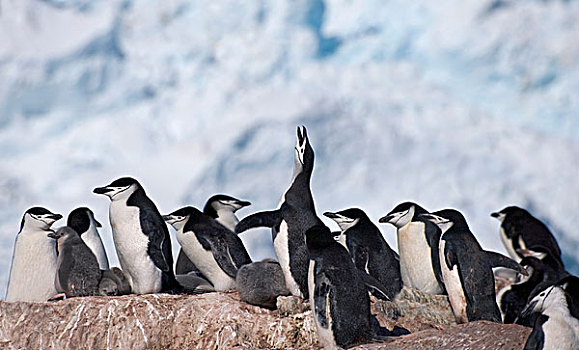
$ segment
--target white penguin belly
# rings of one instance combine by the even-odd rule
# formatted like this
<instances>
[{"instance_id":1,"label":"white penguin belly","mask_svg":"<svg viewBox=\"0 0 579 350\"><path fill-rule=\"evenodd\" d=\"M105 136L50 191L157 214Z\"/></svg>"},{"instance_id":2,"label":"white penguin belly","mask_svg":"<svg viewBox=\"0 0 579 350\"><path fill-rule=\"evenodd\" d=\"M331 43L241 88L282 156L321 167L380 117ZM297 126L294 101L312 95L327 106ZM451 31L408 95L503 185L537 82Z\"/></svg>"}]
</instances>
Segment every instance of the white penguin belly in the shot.
<instances>
[{"instance_id":1,"label":"white penguin belly","mask_svg":"<svg viewBox=\"0 0 579 350\"><path fill-rule=\"evenodd\" d=\"M177 239L186 255L195 265L209 280L213 284L215 291L221 291L236 289L236 283L235 279L226 274L218 264L213 255L212 251L205 250L193 232L184 233L181 230L177 232Z\"/></svg>"},{"instance_id":2,"label":"white penguin belly","mask_svg":"<svg viewBox=\"0 0 579 350\"><path fill-rule=\"evenodd\" d=\"M57 294L55 283L57 260L55 245L55 241L47 236L48 231L40 231L36 232L21 232L16 241L5 301L18 301L41 302L46 301Z\"/></svg>"},{"instance_id":3,"label":"white penguin belly","mask_svg":"<svg viewBox=\"0 0 579 350\"><path fill-rule=\"evenodd\" d=\"M451 269L448 268L445 260L444 251L446 243L443 239L440 239L439 253L442 276L448 295L451 306L458 323L466 323L468 320L466 309L466 299L458 271L458 266L456 265Z\"/></svg>"},{"instance_id":4,"label":"white penguin belly","mask_svg":"<svg viewBox=\"0 0 579 350\"><path fill-rule=\"evenodd\" d=\"M314 293L315 289L315 263L314 259L309 261L308 278L308 286L310 307L312 311L312 315L315 322L318 335L318 340L321 346L325 349L338 349L335 340L332 330L332 321L330 309L331 305L329 298L329 292L326 298L326 303L325 307L326 311L326 319L328 322L328 328L325 328L320 325L315 308L315 297Z\"/></svg>"},{"instance_id":5,"label":"white penguin belly","mask_svg":"<svg viewBox=\"0 0 579 350\"><path fill-rule=\"evenodd\" d=\"M106 253L104 246L97 232L96 233L93 229L89 229L89 230L81 235L82 239L85 243L91 250L97 259L99 266L100 270L105 270L109 269L108 259Z\"/></svg>"},{"instance_id":6,"label":"white penguin belly","mask_svg":"<svg viewBox=\"0 0 579 350\"><path fill-rule=\"evenodd\" d=\"M442 291L436 279L432 265L431 250L426 239L424 232L424 224L417 222L411 222L398 230L398 244L400 259L400 266L402 281L405 286L417 289L425 293L432 294L440 294Z\"/></svg>"},{"instance_id":7,"label":"white penguin belly","mask_svg":"<svg viewBox=\"0 0 579 350\"><path fill-rule=\"evenodd\" d=\"M569 315L570 316L565 318L556 316L548 316L550 317L548 321L542 325L545 336L543 349L548 350L555 350L564 349L579 350L579 321L573 317Z\"/></svg>"},{"instance_id":8,"label":"white penguin belly","mask_svg":"<svg viewBox=\"0 0 579 350\"><path fill-rule=\"evenodd\" d=\"M147 236L142 233L140 224L139 211L137 207L128 206L123 202L112 201L110 209L110 215L114 241L120 264L124 272L126 272L131 286L134 293L139 294L158 293L162 287L162 271L157 268L148 254L148 247L149 241Z\"/></svg>"},{"instance_id":9,"label":"white penguin belly","mask_svg":"<svg viewBox=\"0 0 579 350\"><path fill-rule=\"evenodd\" d=\"M500 231L500 236L503 243L508 253L514 261L520 262L522 259L519 257L514 248L512 242L507 236L503 228L501 226Z\"/></svg>"},{"instance_id":10,"label":"white penguin belly","mask_svg":"<svg viewBox=\"0 0 579 350\"><path fill-rule=\"evenodd\" d=\"M274 249L284 275L287 287L291 294L295 296L303 297L301 292L299 286L293 277L290 270L290 265L288 227L286 220L282 220L279 231L274 240Z\"/></svg>"}]
</instances>

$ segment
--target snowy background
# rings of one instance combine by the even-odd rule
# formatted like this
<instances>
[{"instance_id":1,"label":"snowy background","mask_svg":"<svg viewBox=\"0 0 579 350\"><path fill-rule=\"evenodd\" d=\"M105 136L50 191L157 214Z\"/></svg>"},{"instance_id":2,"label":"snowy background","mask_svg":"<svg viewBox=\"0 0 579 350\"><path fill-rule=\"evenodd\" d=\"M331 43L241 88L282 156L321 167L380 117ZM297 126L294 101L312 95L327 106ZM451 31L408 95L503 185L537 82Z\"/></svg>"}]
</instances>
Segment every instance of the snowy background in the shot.
<instances>
[{"instance_id":1,"label":"snowy background","mask_svg":"<svg viewBox=\"0 0 579 350\"><path fill-rule=\"evenodd\" d=\"M188 204L200 207L213 193L227 193L254 203L238 213L242 216L276 206L291 177L296 125L306 124L316 156L312 187L319 213L358 205L375 221L403 200L414 200L430 210L451 207L461 209L484 248L505 252L498 237L498 222L488 215L512 203L524 207L547 222L561 244L568 270L579 274L579 180L579 1L513 1L507 0L397 1L305 0L289 1L178 1L0 0L0 269L0 295L4 294L14 241L23 211L38 204L66 216L76 206L90 206L105 227L101 232L113 265L117 264L108 223L108 198L92 194L91 190L126 174L138 178L163 214ZM242 234L253 259L272 256L270 231L256 230ZM390 245L397 247L393 226L379 225Z\"/></svg>"}]
</instances>

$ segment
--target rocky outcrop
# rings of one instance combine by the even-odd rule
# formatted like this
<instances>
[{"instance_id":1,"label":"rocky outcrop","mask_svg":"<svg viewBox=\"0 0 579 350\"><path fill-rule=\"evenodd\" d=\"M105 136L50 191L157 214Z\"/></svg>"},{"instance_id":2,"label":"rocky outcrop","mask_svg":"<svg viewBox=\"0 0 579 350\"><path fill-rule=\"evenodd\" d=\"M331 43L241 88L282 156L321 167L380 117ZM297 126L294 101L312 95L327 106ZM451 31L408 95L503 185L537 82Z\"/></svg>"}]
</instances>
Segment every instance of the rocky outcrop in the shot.
<instances>
[{"instance_id":1,"label":"rocky outcrop","mask_svg":"<svg viewBox=\"0 0 579 350\"><path fill-rule=\"evenodd\" d=\"M0 348L15 349L80 349L257 349L318 349L315 327L308 307L295 297L285 297L278 300L279 310L268 310L241 302L237 293L209 293L201 295L169 295L165 294L75 298L61 301L44 303L0 302ZM531 329L515 325L501 325L488 322L476 322L456 326L445 297L439 296L426 296L414 291L404 290L396 302L372 301L372 309L382 325L389 329L396 325L407 328L414 334L386 340L380 343L361 345L357 349L418 349L447 348L451 349L478 348L521 348Z\"/></svg>"}]
</instances>

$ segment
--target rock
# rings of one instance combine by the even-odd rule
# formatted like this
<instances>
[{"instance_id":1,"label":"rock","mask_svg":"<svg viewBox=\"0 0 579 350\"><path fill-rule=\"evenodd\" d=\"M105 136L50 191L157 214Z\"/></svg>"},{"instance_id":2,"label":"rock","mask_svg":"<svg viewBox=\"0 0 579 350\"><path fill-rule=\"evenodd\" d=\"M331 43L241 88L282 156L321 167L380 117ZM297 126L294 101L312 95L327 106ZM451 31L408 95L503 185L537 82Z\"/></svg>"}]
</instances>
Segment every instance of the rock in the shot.
<instances>
[{"instance_id":1,"label":"rock","mask_svg":"<svg viewBox=\"0 0 579 350\"><path fill-rule=\"evenodd\" d=\"M173 295L163 294L73 298L61 301L40 303L12 302L0 302L0 348L29 349L41 348L62 349L92 348L97 349L218 349L319 349L315 327L307 304L295 297L280 298L282 305L290 305L283 314L277 310L270 310L243 303L236 292L194 295ZM486 322L475 322L457 326L448 318L449 308L445 298L440 296L427 296L408 290L399 296L396 303L372 301L372 309L383 326L391 330L395 324L416 333L391 339L386 342L361 345L355 349L428 349L445 347L452 348L521 348L531 329L515 325L503 325Z\"/></svg>"}]
</instances>

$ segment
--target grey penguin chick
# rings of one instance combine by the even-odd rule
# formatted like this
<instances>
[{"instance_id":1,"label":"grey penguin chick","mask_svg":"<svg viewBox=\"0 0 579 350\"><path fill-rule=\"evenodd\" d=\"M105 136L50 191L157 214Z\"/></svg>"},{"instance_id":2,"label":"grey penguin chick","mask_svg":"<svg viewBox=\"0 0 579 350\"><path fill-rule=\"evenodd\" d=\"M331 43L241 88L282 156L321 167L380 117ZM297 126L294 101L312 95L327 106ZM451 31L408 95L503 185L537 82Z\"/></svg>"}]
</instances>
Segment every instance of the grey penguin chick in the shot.
<instances>
[{"instance_id":1,"label":"grey penguin chick","mask_svg":"<svg viewBox=\"0 0 579 350\"><path fill-rule=\"evenodd\" d=\"M55 277L55 286L57 291L65 293L67 297L75 297L97 295L102 273L98 266L98 262L94 254L74 229L66 226L60 228L55 232L48 233L48 236L57 240L58 252L57 269Z\"/></svg>"},{"instance_id":2,"label":"grey penguin chick","mask_svg":"<svg viewBox=\"0 0 579 350\"><path fill-rule=\"evenodd\" d=\"M46 301L58 293L53 282L57 267L57 253L54 240L48 237L48 233L52 232L50 228L54 222L62 218L62 215L53 213L43 207L34 207L29 209L24 213L15 243L8 285L5 301L18 301L39 302Z\"/></svg>"},{"instance_id":3,"label":"grey penguin chick","mask_svg":"<svg viewBox=\"0 0 579 350\"><path fill-rule=\"evenodd\" d=\"M290 291L287 289L283 272L278 262L272 259L265 259L263 260L242 266L238 271L236 281L237 287L241 300L250 304L272 309L276 308L277 296L286 296L291 295Z\"/></svg>"},{"instance_id":4,"label":"grey penguin chick","mask_svg":"<svg viewBox=\"0 0 579 350\"><path fill-rule=\"evenodd\" d=\"M74 209L68 216L67 221L67 226L75 230L95 255L99 264L100 269L107 270L109 266L107 255L102 241L97 229L103 226L94 218L94 213L89 208L83 207Z\"/></svg>"},{"instance_id":5,"label":"grey penguin chick","mask_svg":"<svg viewBox=\"0 0 579 350\"><path fill-rule=\"evenodd\" d=\"M101 270L102 274L101 279L99 283L99 295L106 296L113 296L126 295L131 293L131 288L128 279L124 273L118 267L114 267L106 270Z\"/></svg>"}]
</instances>

